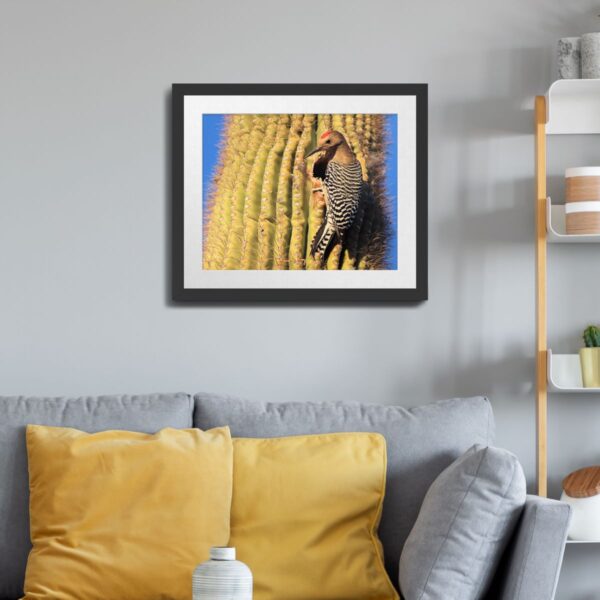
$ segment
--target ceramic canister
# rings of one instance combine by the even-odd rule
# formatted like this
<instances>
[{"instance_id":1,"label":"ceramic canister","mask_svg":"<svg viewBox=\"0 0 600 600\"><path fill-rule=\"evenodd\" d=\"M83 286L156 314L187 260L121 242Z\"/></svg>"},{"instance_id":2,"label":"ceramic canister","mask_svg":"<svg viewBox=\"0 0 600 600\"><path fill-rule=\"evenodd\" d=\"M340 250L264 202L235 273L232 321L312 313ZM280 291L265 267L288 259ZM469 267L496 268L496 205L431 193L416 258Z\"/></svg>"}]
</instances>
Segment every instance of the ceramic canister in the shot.
<instances>
[{"instance_id":1,"label":"ceramic canister","mask_svg":"<svg viewBox=\"0 0 600 600\"><path fill-rule=\"evenodd\" d=\"M203 563L195 569L192 580L193 600L252 600L253 582L252 574L248 566L241 562L236 560L236 548L214 547L210 549L210 560Z\"/></svg>"},{"instance_id":2,"label":"ceramic canister","mask_svg":"<svg viewBox=\"0 0 600 600\"><path fill-rule=\"evenodd\" d=\"M580 541L600 541L600 466L592 466L580 469L569 474L563 481L563 493L561 497L561 501L568 503L573 511L568 533L570 539Z\"/></svg>"},{"instance_id":3,"label":"ceramic canister","mask_svg":"<svg viewBox=\"0 0 600 600\"><path fill-rule=\"evenodd\" d=\"M566 202L565 209L567 234L600 234L600 167L578 167L566 169Z\"/></svg>"},{"instance_id":4,"label":"ceramic canister","mask_svg":"<svg viewBox=\"0 0 600 600\"><path fill-rule=\"evenodd\" d=\"M573 498L563 492L560 500L570 505L572 510L572 517L568 533L570 539L580 541L600 541L600 495L586 498Z\"/></svg>"}]
</instances>

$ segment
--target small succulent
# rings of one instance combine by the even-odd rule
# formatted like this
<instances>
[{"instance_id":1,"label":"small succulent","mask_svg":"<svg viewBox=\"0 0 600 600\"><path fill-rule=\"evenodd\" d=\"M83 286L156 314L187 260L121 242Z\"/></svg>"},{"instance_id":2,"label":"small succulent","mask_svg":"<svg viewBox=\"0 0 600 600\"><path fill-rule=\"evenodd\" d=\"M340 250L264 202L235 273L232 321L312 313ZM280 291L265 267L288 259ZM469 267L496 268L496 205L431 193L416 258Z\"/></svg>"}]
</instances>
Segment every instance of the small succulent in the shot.
<instances>
[{"instance_id":1,"label":"small succulent","mask_svg":"<svg viewBox=\"0 0 600 600\"><path fill-rule=\"evenodd\" d=\"M596 326L590 325L585 330L583 334L583 338L586 347L600 347L600 328Z\"/></svg>"}]
</instances>

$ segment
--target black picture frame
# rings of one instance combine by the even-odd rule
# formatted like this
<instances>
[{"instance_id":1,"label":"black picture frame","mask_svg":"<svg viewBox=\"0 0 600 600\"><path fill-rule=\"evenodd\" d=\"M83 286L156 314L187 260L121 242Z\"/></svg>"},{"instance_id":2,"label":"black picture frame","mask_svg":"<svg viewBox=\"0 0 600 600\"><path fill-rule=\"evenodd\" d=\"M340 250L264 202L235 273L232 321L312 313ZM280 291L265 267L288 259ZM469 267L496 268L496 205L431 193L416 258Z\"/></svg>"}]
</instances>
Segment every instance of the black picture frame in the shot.
<instances>
[{"instance_id":1,"label":"black picture frame","mask_svg":"<svg viewBox=\"0 0 600 600\"><path fill-rule=\"evenodd\" d=\"M418 303L428 299L428 84L172 84L172 254L171 271L172 301L187 303L232 304L262 303L267 304L378 304ZM201 96L222 95L306 95L310 96L347 95L351 96L370 95L415 96L416 102L416 287L408 289L371 288L357 289L271 289L211 289L185 288L184 283L184 99L191 95Z\"/></svg>"}]
</instances>

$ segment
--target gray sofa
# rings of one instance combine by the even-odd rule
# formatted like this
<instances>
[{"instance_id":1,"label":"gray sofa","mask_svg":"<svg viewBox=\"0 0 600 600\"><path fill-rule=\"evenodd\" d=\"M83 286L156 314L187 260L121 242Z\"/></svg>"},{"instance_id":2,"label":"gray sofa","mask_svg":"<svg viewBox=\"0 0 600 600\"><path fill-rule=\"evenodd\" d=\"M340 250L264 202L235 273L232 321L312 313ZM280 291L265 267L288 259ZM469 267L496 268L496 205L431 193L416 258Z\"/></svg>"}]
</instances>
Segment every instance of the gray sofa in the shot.
<instances>
[{"instance_id":1,"label":"gray sofa","mask_svg":"<svg viewBox=\"0 0 600 600\"><path fill-rule=\"evenodd\" d=\"M412 409L369 404L311 403L266 404L204 394L165 394L161 395L54 398L0 397L0 599L13 600L21 596L25 567L30 546L28 526L28 478L24 430L28 423L72 427L91 432L114 429L154 432L165 427L185 428L194 426L204 429L227 424L235 437L271 437L305 433L317 433L341 431L378 431L386 437L388 449L388 476L380 534L385 549L386 567L393 582L397 585L399 556L428 487L440 472L474 443L492 445L494 440L494 421L490 402L484 398L452 399ZM554 597L570 515L568 506L560 502L529 496L518 527L487 596L488 600L550 600Z\"/></svg>"}]
</instances>

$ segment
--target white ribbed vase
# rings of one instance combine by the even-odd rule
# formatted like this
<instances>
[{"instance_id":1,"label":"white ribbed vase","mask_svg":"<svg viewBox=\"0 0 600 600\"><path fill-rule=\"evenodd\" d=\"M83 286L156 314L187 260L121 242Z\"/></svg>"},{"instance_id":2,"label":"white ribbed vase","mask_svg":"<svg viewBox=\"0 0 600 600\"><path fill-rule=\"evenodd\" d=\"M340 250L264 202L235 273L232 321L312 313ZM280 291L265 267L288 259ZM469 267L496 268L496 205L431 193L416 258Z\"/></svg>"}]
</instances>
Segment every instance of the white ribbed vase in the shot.
<instances>
[{"instance_id":1,"label":"white ribbed vase","mask_svg":"<svg viewBox=\"0 0 600 600\"><path fill-rule=\"evenodd\" d=\"M210 551L210 560L196 567L192 578L193 600L252 600L253 581L252 574L248 566L241 562L236 560L236 548L214 547Z\"/></svg>"}]
</instances>

